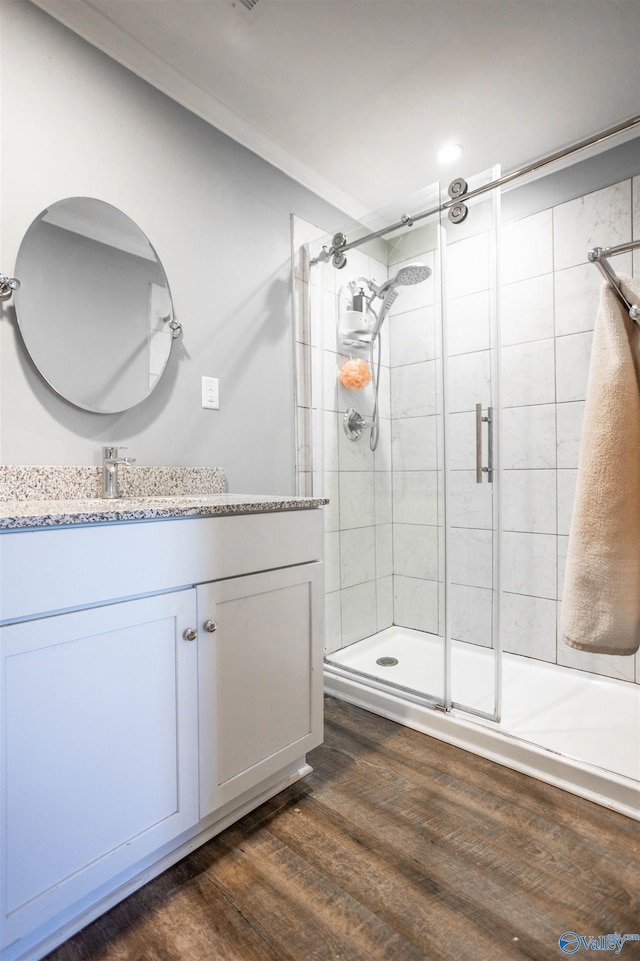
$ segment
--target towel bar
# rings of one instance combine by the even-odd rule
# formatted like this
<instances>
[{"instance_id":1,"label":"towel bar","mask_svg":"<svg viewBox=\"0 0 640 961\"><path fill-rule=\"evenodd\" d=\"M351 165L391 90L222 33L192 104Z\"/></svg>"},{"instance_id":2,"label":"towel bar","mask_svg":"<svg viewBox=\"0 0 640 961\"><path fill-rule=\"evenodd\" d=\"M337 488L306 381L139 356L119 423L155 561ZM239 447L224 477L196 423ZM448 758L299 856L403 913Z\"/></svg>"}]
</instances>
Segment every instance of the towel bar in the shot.
<instances>
[{"instance_id":1,"label":"towel bar","mask_svg":"<svg viewBox=\"0 0 640 961\"><path fill-rule=\"evenodd\" d=\"M622 290L620 281L615 272L608 262L609 257L634 250L640 248L640 240L612 247L596 247L589 251L588 260L597 265L602 273L612 286L618 298L628 311L632 321L640 328L640 304L631 304L626 297Z\"/></svg>"}]
</instances>

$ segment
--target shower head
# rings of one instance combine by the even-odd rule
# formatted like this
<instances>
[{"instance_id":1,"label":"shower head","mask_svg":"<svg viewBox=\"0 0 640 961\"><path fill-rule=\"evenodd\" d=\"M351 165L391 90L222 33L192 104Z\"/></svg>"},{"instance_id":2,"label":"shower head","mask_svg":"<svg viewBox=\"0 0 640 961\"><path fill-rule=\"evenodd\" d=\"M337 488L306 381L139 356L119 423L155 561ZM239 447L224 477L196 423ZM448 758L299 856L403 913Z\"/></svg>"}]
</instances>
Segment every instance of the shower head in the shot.
<instances>
[{"instance_id":1,"label":"shower head","mask_svg":"<svg viewBox=\"0 0 640 961\"><path fill-rule=\"evenodd\" d=\"M397 287L417 284L426 280L431 274L431 270L424 264L417 262L402 266L397 274L391 279L378 286L370 281L368 283L375 296L383 300L377 316L375 327L372 334L372 338L376 337L391 307L398 295Z\"/></svg>"},{"instance_id":2,"label":"shower head","mask_svg":"<svg viewBox=\"0 0 640 961\"><path fill-rule=\"evenodd\" d=\"M400 286L404 286L413 285L425 281L431 274L431 270L424 264L417 262L403 266L394 277L380 285L370 282L369 285L377 297L384 297L386 292Z\"/></svg>"},{"instance_id":3,"label":"shower head","mask_svg":"<svg viewBox=\"0 0 640 961\"><path fill-rule=\"evenodd\" d=\"M412 263L401 268L396 275L393 283L404 286L417 284L427 279L431 275L431 270L425 265L421 263Z\"/></svg>"}]
</instances>

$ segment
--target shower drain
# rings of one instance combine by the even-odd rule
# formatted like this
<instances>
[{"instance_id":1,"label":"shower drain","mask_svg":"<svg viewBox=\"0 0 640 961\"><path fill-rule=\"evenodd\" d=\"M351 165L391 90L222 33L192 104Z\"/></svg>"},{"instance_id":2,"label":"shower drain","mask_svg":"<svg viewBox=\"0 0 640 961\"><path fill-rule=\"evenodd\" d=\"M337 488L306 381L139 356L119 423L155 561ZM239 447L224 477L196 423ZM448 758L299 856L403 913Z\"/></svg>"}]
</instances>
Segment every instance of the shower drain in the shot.
<instances>
[{"instance_id":1,"label":"shower drain","mask_svg":"<svg viewBox=\"0 0 640 961\"><path fill-rule=\"evenodd\" d=\"M389 656L384 656L377 659L376 661L376 665L388 667L395 666L399 663L397 659L393 657Z\"/></svg>"}]
</instances>

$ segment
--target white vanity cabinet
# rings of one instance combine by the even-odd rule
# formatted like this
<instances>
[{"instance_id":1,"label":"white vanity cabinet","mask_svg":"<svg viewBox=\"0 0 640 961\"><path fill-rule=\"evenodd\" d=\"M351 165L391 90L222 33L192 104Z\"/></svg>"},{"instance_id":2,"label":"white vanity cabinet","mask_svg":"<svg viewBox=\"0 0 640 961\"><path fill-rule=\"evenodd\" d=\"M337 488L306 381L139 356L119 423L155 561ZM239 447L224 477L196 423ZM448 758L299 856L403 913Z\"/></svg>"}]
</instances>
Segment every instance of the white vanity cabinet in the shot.
<instances>
[{"instance_id":1,"label":"white vanity cabinet","mask_svg":"<svg viewBox=\"0 0 640 961\"><path fill-rule=\"evenodd\" d=\"M196 622L194 589L26 621L0 628L2 651L4 758L3 908L6 941L21 937L45 918L51 918L198 822L197 775L197 645L184 642L181 634Z\"/></svg>"},{"instance_id":2,"label":"white vanity cabinet","mask_svg":"<svg viewBox=\"0 0 640 961\"><path fill-rule=\"evenodd\" d=\"M319 509L88 526L0 533L0 680L2 696L0 758L0 961L40 958L71 933L258 804L309 771L304 754L322 741L322 515Z\"/></svg>"},{"instance_id":3,"label":"white vanity cabinet","mask_svg":"<svg viewBox=\"0 0 640 961\"><path fill-rule=\"evenodd\" d=\"M200 785L200 817L204 817L240 795L317 745L317 733L322 727L322 672L314 662L314 643L320 631L320 565L310 564L198 586L198 610L201 633L199 644Z\"/></svg>"}]
</instances>

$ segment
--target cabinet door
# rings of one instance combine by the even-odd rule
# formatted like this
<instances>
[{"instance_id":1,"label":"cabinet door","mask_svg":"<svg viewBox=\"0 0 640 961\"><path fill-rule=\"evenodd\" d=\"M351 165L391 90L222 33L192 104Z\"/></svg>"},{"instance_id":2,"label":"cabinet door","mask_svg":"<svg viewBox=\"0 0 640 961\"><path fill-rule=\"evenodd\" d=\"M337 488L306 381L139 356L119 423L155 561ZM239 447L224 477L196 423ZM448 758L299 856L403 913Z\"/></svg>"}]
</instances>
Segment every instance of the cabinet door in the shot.
<instances>
[{"instance_id":1,"label":"cabinet door","mask_svg":"<svg viewBox=\"0 0 640 961\"><path fill-rule=\"evenodd\" d=\"M195 626L195 589L8 625L0 629L3 703L2 774L3 781L2 902L6 942L13 940L99 887L197 822L197 645L182 638L184 629Z\"/></svg>"},{"instance_id":2,"label":"cabinet door","mask_svg":"<svg viewBox=\"0 0 640 961\"><path fill-rule=\"evenodd\" d=\"M198 586L199 648L200 778L200 814L202 818L302 756L322 741L323 691L322 668L322 564L315 563ZM213 621L216 628L212 634L207 631L207 621Z\"/></svg>"}]
</instances>

